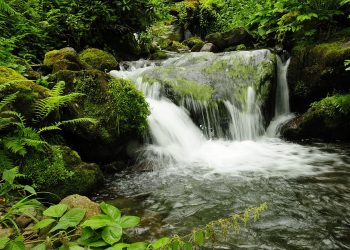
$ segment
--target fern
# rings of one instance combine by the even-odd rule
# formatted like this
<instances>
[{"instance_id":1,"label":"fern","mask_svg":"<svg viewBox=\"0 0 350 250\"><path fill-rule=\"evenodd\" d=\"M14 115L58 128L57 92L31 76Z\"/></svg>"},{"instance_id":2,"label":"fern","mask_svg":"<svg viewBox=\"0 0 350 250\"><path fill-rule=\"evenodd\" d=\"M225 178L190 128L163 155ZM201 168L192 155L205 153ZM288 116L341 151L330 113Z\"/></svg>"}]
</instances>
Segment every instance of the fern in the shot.
<instances>
[{"instance_id":1,"label":"fern","mask_svg":"<svg viewBox=\"0 0 350 250\"><path fill-rule=\"evenodd\" d=\"M64 121L60 122L60 125L76 125L88 123L95 124L97 123L97 120L92 118L82 117L84 118L78 118Z\"/></svg>"},{"instance_id":2,"label":"fern","mask_svg":"<svg viewBox=\"0 0 350 250\"><path fill-rule=\"evenodd\" d=\"M12 161L8 156L4 150L0 150L0 170L2 173L5 169L9 169L14 167L14 165Z\"/></svg>"},{"instance_id":3,"label":"fern","mask_svg":"<svg viewBox=\"0 0 350 250\"><path fill-rule=\"evenodd\" d=\"M5 107L6 106L12 103L17 97L18 92L15 92L15 93L5 96L0 102L0 111L4 109Z\"/></svg>"},{"instance_id":4,"label":"fern","mask_svg":"<svg viewBox=\"0 0 350 250\"><path fill-rule=\"evenodd\" d=\"M17 13L10 5L5 2L5 0L0 0L0 13L3 13L11 15L15 15Z\"/></svg>"},{"instance_id":5,"label":"fern","mask_svg":"<svg viewBox=\"0 0 350 250\"><path fill-rule=\"evenodd\" d=\"M7 88L7 87L11 85L8 83L4 83L0 85L0 92ZM1 1L2 0L0 0L0 1Z\"/></svg>"},{"instance_id":6,"label":"fern","mask_svg":"<svg viewBox=\"0 0 350 250\"><path fill-rule=\"evenodd\" d=\"M45 119L49 114L56 110L57 110L62 107L65 106L78 98L82 96L84 96L84 94L80 93L73 93L65 95L63 95L65 83L62 81L57 83L49 93L50 96L37 102L35 108L36 119L37 121L41 121Z\"/></svg>"},{"instance_id":7,"label":"fern","mask_svg":"<svg viewBox=\"0 0 350 250\"><path fill-rule=\"evenodd\" d=\"M38 131L39 134L42 134L44 132L54 131L61 130L61 127L60 129L59 124L56 124L52 125L40 128Z\"/></svg>"}]
</instances>

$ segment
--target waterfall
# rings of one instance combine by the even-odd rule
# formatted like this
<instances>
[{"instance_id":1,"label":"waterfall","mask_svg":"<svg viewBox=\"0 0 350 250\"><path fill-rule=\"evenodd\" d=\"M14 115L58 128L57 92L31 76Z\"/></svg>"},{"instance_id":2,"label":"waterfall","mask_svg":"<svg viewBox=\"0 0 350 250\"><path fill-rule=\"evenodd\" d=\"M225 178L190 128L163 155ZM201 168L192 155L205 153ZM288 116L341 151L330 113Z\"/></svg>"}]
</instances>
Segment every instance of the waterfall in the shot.
<instances>
[{"instance_id":1,"label":"waterfall","mask_svg":"<svg viewBox=\"0 0 350 250\"><path fill-rule=\"evenodd\" d=\"M283 125L295 116L290 112L289 91L287 77L287 73L290 62L290 58L285 62L283 63L281 58L277 55L277 85L275 103L275 112L274 117L266 131L266 134L271 137L276 137L280 135L280 130Z\"/></svg>"}]
</instances>

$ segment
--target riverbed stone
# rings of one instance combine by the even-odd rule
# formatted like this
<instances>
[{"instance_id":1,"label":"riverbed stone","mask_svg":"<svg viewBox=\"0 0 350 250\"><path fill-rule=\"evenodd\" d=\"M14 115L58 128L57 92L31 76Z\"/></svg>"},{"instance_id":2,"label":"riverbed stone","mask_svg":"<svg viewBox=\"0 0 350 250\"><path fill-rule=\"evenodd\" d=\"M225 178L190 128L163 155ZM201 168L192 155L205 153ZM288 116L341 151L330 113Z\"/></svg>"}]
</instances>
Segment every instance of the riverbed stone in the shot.
<instances>
[{"instance_id":1,"label":"riverbed stone","mask_svg":"<svg viewBox=\"0 0 350 250\"><path fill-rule=\"evenodd\" d=\"M84 219L85 220L90 218L101 213L101 210L99 204L90 200L88 197L79 195L78 194L74 194L69 196L68 196L61 200L60 204L64 204L68 206L70 209L73 208L81 208L86 210L86 213Z\"/></svg>"}]
</instances>

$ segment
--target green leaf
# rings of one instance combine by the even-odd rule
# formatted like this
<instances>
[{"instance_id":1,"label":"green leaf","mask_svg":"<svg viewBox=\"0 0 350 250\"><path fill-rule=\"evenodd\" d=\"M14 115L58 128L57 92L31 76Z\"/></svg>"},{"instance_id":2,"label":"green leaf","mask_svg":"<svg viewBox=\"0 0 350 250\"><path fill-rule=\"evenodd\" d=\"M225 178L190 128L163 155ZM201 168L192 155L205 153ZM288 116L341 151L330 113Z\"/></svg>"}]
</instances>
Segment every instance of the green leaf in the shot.
<instances>
[{"instance_id":1,"label":"green leaf","mask_svg":"<svg viewBox=\"0 0 350 250\"><path fill-rule=\"evenodd\" d=\"M138 243L129 244L131 245L127 246L127 250L146 250L148 246L148 244L144 242L136 242Z\"/></svg>"},{"instance_id":2,"label":"green leaf","mask_svg":"<svg viewBox=\"0 0 350 250\"><path fill-rule=\"evenodd\" d=\"M119 209L115 207L104 202L103 201L100 205L101 210L107 215L111 217L114 221L118 221L120 219L121 215L121 213Z\"/></svg>"},{"instance_id":3,"label":"green leaf","mask_svg":"<svg viewBox=\"0 0 350 250\"><path fill-rule=\"evenodd\" d=\"M106 246L109 244L104 241L96 241L98 242L94 242L87 245L90 247L101 247Z\"/></svg>"},{"instance_id":4,"label":"green leaf","mask_svg":"<svg viewBox=\"0 0 350 250\"><path fill-rule=\"evenodd\" d=\"M58 218L60 217L67 211L68 207L67 205L63 204L59 204L57 205L51 206L42 213L46 216Z\"/></svg>"},{"instance_id":5,"label":"green leaf","mask_svg":"<svg viewBox=\"0 0 350 250\"><path fill-rule=\"evenodd\" d=\"M122 216L120 222L121 227L124 228L131 228L137 226L140 222L140 218L136 216Z\"/></svg>"},{"instance_id":6,"label":"green leaf","mask_svg":"<svg viewBox=\"0 0 350 250\"><path fill-rule=\"evenodd\" d=\"M38 230L44 228L48 226L54 222L55 222L55 219L46 219L39 221L33 228L34 230Z\"/></svg>"},{"instance_id":7,"label":"green leaf","mask_svg":"<svg viewBox=\"0 0 350 250\"><path fill-rule=\"evenodd\" d=\"M28 185L26 185L26 187L25 185L23 189L31 194L36 195L37 194L34 188Z\"/></svg>"},{"instance_id":8,"label":"green leaf","mask_svg":"<svg viewBox=\"0 0 350 250\"><path fill-rule=\"evenodd\" d=\"M46 244L44 243L42 243L38 245L31 249L32 250L46 250Z\"/></svg>"},{"instance_id":9,"label":"green leaf","mask_svg":"<svg viewBox=\"0 0 350 250\"><path fill-rule=\"evenodd\" d=\"M86 211L85 209L79 208L72 208L74 209L70 209L63 217L61 217L58 223L55 227L50 230L50 233L61 229L65 230L66 229L70 227L74 227L78 225L81 222L85 215Z\"/></svg>"},{"instance_id":10,"label":"green leaf","mask_svg":"<svg viewBox=\"0 0 350 250\"><path fill-rule=\"evenodd\" d=\"M205 236L203 231L201 230L194 232L194 240L197 245L202 246L204 245Z\"/></svg>"},{"instance_id":11,"label":"green leaf","mask_svg":"<svg viewBox=\"0 0 350 250\"><path fill-rule=\"evenodd\" d=\"M107 226L111 226L115 224L115 223L112 219L112 218L106 215L97 215L90 218L90 219L85 221L82 225L82 227L89 227L93 229L98 229Z\"/></svg>"},{"instance_id":12,"label":"green leaf","mask_svg":"<svg viewBox=\"0 0 350 250\"><path fill-rule=\"evenodd\" d=\"M18 174L18 168L17 167L7 170L5 170L2 175L2 179L11 184L13 184L14 180Z\"/></svg>"},{"instance_id":13,"label":"green leaf","mask_svg":"<svg viewBox=\"0 0 350 250\"><path fill-rule=\"evenodd\" d=\"M192 250L193 248L192 244L190 242L186 242L184 245L184 250Z\"/></svg>"},{"instance_id":14,"label":"green leaf","mask_svg":"<svg viewBox=\"0 0 350 250\"><path fill-rule=\"evenodd\" d=\"M164 247L168 245L171 241L171 239L167 237L166 237L159 239L153 243L151 245L153 250L154 249L159 249Z\"/></svg>"},{"instance_id":15,"label":"green leaf","mask_svg":"<svg viewBox=\"0 0 350 250\"><path fill-rule=\"evenodd\" d=\"M3 237L1 238L0 239L0 249L4 249L6 245L10 240L8 237Z\"/></svg>"},{"instance_id":16,"label":"green leaf","mask_svg":"<svg viewBox=\"0 0 350 250\"><path fill-rule=\"evenodd\" d=\"M114 245L113 246L106 249L107 250L123 250L123 249L128 247L129 245L130 244L123 243L119 243Z\"/></svg>"},{"instance_id":17,"label":"green leaf","mask_svg":"<svg viewBox=\"0 0 350 250\"><path fill-rule=\"evenodd\" d=\"M8 243L4 249L7 250L25 250L25 246L23 241L19 240L13 240Z\"/></svg>"},{"instance_id":18,"label":"green leaf","mask_svg":"<svg viewBox=\"0 0 350 250\"><path fill-rule=\"evenodd\" d=\"M115 244L116 243L121 239L122 233L122 228L118 225L114 225L116 226L108 226L103 229L102 233L102 237L104 241L111 245Z\"/></svg>"},{"instance_id":19,"label":"green leaf","mask_svg":"<svg viewBox=\"0 0 350 250\"><path fill-rule=\"evenodd\" d=\"M96 239L93 239L97 236L96 235L95 231L88 227L87 227L85 228L84 228L80 238L79 238L78 242L83 245L86 245L94 241L96 241Z\"/></svg>"}]
</instances>

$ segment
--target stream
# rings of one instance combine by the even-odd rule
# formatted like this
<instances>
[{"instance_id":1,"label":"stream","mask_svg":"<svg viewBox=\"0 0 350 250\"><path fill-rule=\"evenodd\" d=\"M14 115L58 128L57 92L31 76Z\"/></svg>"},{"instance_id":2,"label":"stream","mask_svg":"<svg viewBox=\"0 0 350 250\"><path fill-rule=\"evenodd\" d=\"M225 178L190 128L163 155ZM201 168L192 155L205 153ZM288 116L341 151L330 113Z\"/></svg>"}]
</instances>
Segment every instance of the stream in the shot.
<instances>
[{"instance_id":1,"label":"stream","mask_svg":"<svg viewBox=\"0 0 350 250\"><path fill-rule=\"evenodd\" d=\"M260 77L246 79L238 74L238 78L242 80L232 84L230 79L223 80L222 76L216 80L226 84L215 89L216 93L229 87L229 91L223 95L229 125L225 126L218 121L220 114L201 103L203 117L202 121L208 121L199 126L193 120L190 115L194 100L190 106L176 104L163 94L161 84L155 80L153 84L145 83L143 76L155 76L155 71L170 64L178 69L179 74L184 74L181 70L188 70L185 75L192 79L207 80L200 69L207 67L198 57L199 52L195 57L188 55L170 59L158 65L147 63L130 66L125 70L110 72L114 76L130 79L144 92L152 113L148 119L150 130L148 141L138 152L139 164L131 169L109 176L105 186L93 194L93 199L108 201L122 209L124 213L136 214L142 217L141 227L134 232L140 240L149 240L170 235L184 235L196 227L204 226L211 221L244 211L247 207L255 207L266 201L268 209L257 222L244 226L239 234L230 233L227 239L215 242L207 249L350 249L350 144L331 144L312 142L295 144L278 138L281 125L294 117L289 108L288 86L286 80L288 61L283 62L277 57L277 84L275 116L266 130L263 124L261 95L254 81ZM271 59L268 50L256 52L236 52L215 56L203 54L207 63L214 64L223 58L235 61L240 60L254 68ZM227 93L240 91L243 87L244 98L224 98ZM189 64L193 65L190 70L185 67Z\"/></svg>"}]
</instances>

